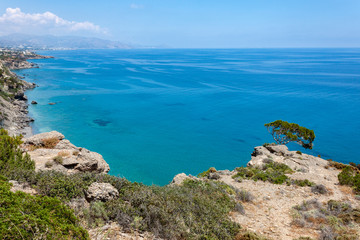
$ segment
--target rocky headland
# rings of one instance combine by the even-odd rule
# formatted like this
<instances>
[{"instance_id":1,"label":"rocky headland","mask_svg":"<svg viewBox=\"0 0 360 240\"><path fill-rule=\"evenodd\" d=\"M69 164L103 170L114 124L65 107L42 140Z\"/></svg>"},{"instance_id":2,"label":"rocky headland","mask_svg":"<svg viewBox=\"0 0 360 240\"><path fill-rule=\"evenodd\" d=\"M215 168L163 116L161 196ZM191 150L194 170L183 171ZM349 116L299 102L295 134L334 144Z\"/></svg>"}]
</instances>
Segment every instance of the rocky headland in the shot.
<instances>
[{"instance_id":1,"label":"rocky headland","mask_svg":"<svg viewBox=\"0 0 360 240\"><path fill-rule=\"evenodd\" d=\"M34 59L45 59L54 58L51 56L43 56L27 50L14 50L0 49L0 58L4 65L10 69L13 70L21 69L34 68L38 68L38 64L30 62L27 60Z\"/></svg>"}]
</instances>

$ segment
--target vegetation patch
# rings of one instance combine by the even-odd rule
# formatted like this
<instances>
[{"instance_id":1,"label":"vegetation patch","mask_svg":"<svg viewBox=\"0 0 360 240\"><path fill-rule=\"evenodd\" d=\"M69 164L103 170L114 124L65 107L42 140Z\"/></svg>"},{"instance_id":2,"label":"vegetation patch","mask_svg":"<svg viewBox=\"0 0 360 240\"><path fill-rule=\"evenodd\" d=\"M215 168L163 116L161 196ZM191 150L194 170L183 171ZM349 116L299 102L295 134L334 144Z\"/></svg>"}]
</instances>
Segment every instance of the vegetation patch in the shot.
<instances>
[{"instance_id":1,"label":"vegetation patch","mask_svg":"<svg viewBox=\"0 0 360 240\"><path fill-rule=\"evenodd\" d=\"M56 147L55 146L61 141L58 138L54 137L50 138L47 138L42 140L42 144L44 148L52 149Z\"/></svg>"},{"instance_id":2,"label":"vegetation patch","mask_svg":"<svg viewBox=\"0 0 360 240\"><path fill-rule=\"evenodd\" d=\"M209 168L208 170L198 174L197 177L201 178L202 177L208 177L210 173L215 173L217 170L213 167Z\"/></svg>"},{"instance_id":3,"label":"vegetation patch","mask_svg":"<svg viewBox=\"0 0 360 240\"><path fill-rule=\"evenodd\" d=\"M347 185L353 187L355 193L359 194L360 192L360 173L355 170L350 166L346 166L338 175L338 179L340 184L343 185Z\"/></svg>"},{"instance_id":4,"label":"vegetation patch","mask_svg":"<svg viewBox=\"0 0 360 240\"><path fill-rule=\"evenodd\" d=\"M242 230L244 231L241 231L236 235L235 240L267 240L269 239L265 237L260 235L260 234L247 230Z\"/></svg>"},{"instance_id":5,"label":"vegetation patch","mask_svg":"<svg viewBox=\"0 0 360 240\"><path fill-rule=\"evenodd\" d=\"M19 146L22 142L21 140L21 136L11 137L9 136L7 131L3 129L0 129L0 174L3 175L20 169L33 171L35 168L35 163L31 160L29 155L23 153Z\"/></svg>"},{"instance_id":6,"label":"vegetation patch","mask_svg":"<svg viewBox=\"0 0 360 240\"><path fill-rule=\"evenodd\" d=\"M326 204L322 204L315 199L311 200L305 201L300 205L293 207L294 211L293 216L293 220L292 224L301 227L313 228L318 230L321 232L320 239L357 239L356 228L358 228L360 223L360 209L355 209L348 203L340 202L333 200L328 201Z\"/></svg>"},{"instance_id":7,"label":"vegetation patch","mask_svg":"<svg viewBox=\"0 0 360 240\"><path fill-rule=\"evenodd\" d=\"M63 157L59 155L58 155L54 157L53 160L54 162L58 164L62 164L63 162Z\"/></svg>"},{"instance_id":8,"label":"vegetation patch","mask_svg":"<svg viewBox=\"0 0 360 240\"><path fill-rule=\"evenodd\" d=\"M14 193L10 191L11 184L8 183L4 177L0 176L0 214L1 218L0 225L0 238L3 239L89 239L87 232L79 224L78 220L73 213L74 212L58 200L59 199L43 196L33 196L20 192Z\"/></svg>"},{"instance_id":9,"label":"vegetation patch","mask_svg":"<svg viewBox=\"0 0 360 240\"><path fill-rule=\"evenodd\" d=\"M345 168L349 167L354 171L360 173L360 168L356 167L358 166L344 164L339 162L336 162L331 159L328 159L328 166L331 167L341 170L343 170Z\"/></svg>"},{"instance_id":10,"label":"vegetation patch","mask_svg":"<svg viewBox=\"0 0 360 240\"><path fill-rule=\"evenodd\" d=\"M242 205L236 199L247 201L250 197L245 193L238 192L233 188L221 182L188 180L179 186L148 186L105 174L87 173L79 173L68 175L54 171L34 172L34 163L27 155L23 155L19 148L20 138L8 137L5 131L0 141L4 156L0 163L1 172L10 179L29 183L42 196L34 197L26 195L25 200L32 206L24 205L24 210L37 209L36 215L41 213L43 209L49 208L49 212L45 211L43 216L47 219L34 233L38 234L45 232L49 235L48 239L87 239L86 232L76 225L77 221L70 210L59 202L67 202L75 198L84 198L86 190L94 182L109 183L117 189L120 195L118 199L105 202L92 202L89 208L81 206L77 213L90 228L110 222L117 222L125 229L139 231L147 231L165 239L234 239L240 229L239 225L233 222L229 217L229 212L234 211L244 213ZM30 213L21 218L21 209L15 205L19 215L10 215L20 219L18 222L14 222L16 227L24 229L31 234L38 222L37 218L31 218L36 224L27 227L30 222L25 219ZM23 239L14 234L11 239ZM38 236L23 237L32 240ZM3 231L10 226L0 224L0 226L4 226ZM39 203L32 199L43 199ZM46 232L46 228L56 230ZM25 195L17 192L23 199ZM10 239L4 235L3 239ZM9 186L4 191L8 192ZM2 200L1 196L0 201L0 209ZM47 204L42 205L42 201Z\"/></svg>"},{"instance_id":11,"label":"vegetation patch","mask_svg":"<svg viewBox=\"0 0 360 240\"><path fill-rule=\"evenodd\" d=\"M276 184L282 184L286 183L287 185L308 186L312 186L316 184L306 179L304 180L295 180L290 178L285 174L291 174L294 172L291 168L284 164L270 161L264 165L260 168L250 167L242 167L236 168L237 173L232 177L238 181L240 181L243 179L248 179L256 181L260 180L263 181L267 181Z\"/></svg>"}]
</instances>

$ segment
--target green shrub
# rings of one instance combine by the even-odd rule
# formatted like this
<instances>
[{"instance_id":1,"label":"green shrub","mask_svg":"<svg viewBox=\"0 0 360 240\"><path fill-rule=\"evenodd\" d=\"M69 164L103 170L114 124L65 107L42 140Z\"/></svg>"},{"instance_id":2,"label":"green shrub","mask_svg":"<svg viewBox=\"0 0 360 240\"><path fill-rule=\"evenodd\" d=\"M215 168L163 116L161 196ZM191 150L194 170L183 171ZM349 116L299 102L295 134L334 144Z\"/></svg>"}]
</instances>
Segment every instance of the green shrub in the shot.
<instances>
[{"instance_id":1,"label":"green shrub","mask_svg":"<svg viewBox=\"0 0 360 240\"><path fill-rule=\"evenodd\" d=\"M45 164L46 169L47 168L51 168L53 166L53 162L51 161L47 161Z\"/></svg>"},{"instance_id":2,"label":"green shrub","mask_svg":"<svg viewBox=\"0 0 360 240\"><path fill-rule=\"evenodd\" d=\"M210 168L206 171L198 174L197 177L208 177L210 173L213 173L217 171L214 167L212 167Z\"/></svg>"},{"instance_id":3,"label":"green shrub","mask_svg":"<svg viewBox=\"0 0 360 240\"><path fill-rule=\"evenodd\" d=\"M4 175L10 172L15 171L18 169L31 170L35 170L35 163L31 160L29 155L27 154L24 155L22 151L19 147L21 143L21 136L12 137L8 135L7 131L3 129L0 129L0 174Z\"/></svg>"},{"instance_id":4,"label":"green shrub","mask_svg":"<svg viewBox=\"0 0 360 240\"><path fill-rule=\"evenodd\" d=\"M89 239L87 232L82 228L80 227L78 219L76 218L71 210L57 199L44 196L33 196L20 192L14 193L10 191L10 184L4 180L4 177L0 177L0 214L1 218L0 225L0 239L83 239Z\"/></svg>"},{"instance_id":5,"label":"green shrub","mask_svg":"<svg viewBox=\"0 0 360 240\"><path fill-rule=\"evenodd\" d=\"M285 174L293 173L293 171L287 165L279 163L274 162L270 162L263 166L262 169L258 168L246 167L242 167L236 168L237 174L236 174L232 177L236 179L238 178L251 179L255 181L259 180L264 181L268 181L275 184L282 184L288 181L289 181L289 179Z\"/></svg>"},{"instance_id":6,"label":"green shrub","mask_svg":"<svg viewBox=\"0 0 360 240\"><path fill-rule=\"evenodd\" d=\"M92 202L89 208L88 209L84 209L84 217L90 227L103 226L109 219L106 212L105 203L97 201L96 202Z\"/></svg>"},{"instance_id":7,"label":"green shrub","mask_svg":"<svg viewBox=\"0 0 360 240\"><path fill-rule=\"evenodd\" d=\"M297 179L295 180L291 180L291 184L296 185L302 187L308 186L311 187L315 186L315 183L310 181L307 179L301 180L297 180Z\"/></svg>"},{"instance_id":8,"label":"green shrub","mask_svg":"<svg viewBox=\"0 0 360 240\"><path fill-rule=\"evenodd\" d=\"M180 186L167 186L163 187L134 184L124 187L119 199L106 202L106 207L109 219L115 220L125 228L151 231L156 235L166 239L233 239L240 227L229 219L228 213L235 208L235 203L228 195L222 183L187 180Z\"/></svg>"},{"instance_id":9,"label":"green shrub","mask_svg":"<svg viewBox=\"0 0 360 240\"><path fill-rule=\"evenodd\" d=\"M300 151L296 151L297 154L302 155L302 152Z\"/></svg>"},{"instance_id":10,"label":"green shrub","mask_svg":"<svg viewBox=\"0 0 360 240\"><path fill-rule=\"evenodd\" d=\"M58 164L62 164L63 162L63 157L58 155L59 156L55 156L53 159L54 162Z\"/></svg>"},{"instance_id":11,"label":"green shrub","mask_svg":"<svg viewBox=\"0 0 360 240\"><path fill-rule=\"evenodd\" d=\"M354 172L349 166L348 166L344 168L340 174L339 172L338 179L340 184L343 185L348 185L352 186L353 184L354 178L353 180Z\"/></svg>"}]
</instances>

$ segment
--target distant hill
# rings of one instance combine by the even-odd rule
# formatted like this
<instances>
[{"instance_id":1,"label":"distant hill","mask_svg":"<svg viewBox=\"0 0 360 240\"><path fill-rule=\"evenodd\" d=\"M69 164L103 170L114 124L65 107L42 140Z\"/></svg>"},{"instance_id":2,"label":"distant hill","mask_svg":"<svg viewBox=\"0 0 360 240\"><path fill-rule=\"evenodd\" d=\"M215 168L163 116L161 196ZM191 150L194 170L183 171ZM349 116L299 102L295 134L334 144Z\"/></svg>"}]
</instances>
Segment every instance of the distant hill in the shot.
<instances>
[{"instance_id":1,"label":"distant hill","mask_svg":"<svg viewBox=\"0 0 360 240\"><path fill-rule=\"evenodd\" d=\"M98 38L80 37L76 36L55 36L49 35L39 36L35 35L15 34L4 36L0 36L0 47L17 48L43 49L114 49L116 48L121 49L125 49L132 48L130 45L115 41L107 40L102 39Z\"/></svg>"}]
</instances>

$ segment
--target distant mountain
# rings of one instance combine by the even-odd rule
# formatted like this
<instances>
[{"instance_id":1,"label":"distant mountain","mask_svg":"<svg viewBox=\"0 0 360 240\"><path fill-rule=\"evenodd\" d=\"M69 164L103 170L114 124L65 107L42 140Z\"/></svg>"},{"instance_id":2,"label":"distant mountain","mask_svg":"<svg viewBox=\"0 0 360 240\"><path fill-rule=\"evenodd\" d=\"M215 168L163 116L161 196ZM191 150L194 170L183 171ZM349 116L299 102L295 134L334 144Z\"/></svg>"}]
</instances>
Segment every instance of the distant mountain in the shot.
<instances>
[{"instance_id":1,"label":"distant mountain","mask_svg":"<svg viewBox=\"0 0 360 240\"><path fill-rule=\"evenodd\" d=\"M55 36L49 35L39 36L35 35L15 34L4 36L0 36L0 47L17 48L43 49L114 49L116 48L121 49L125 49L132 48L130 45L115 41L107 40L102 39L98 38L80 37L76 36Z\"/></svg>"}]
</instances>

